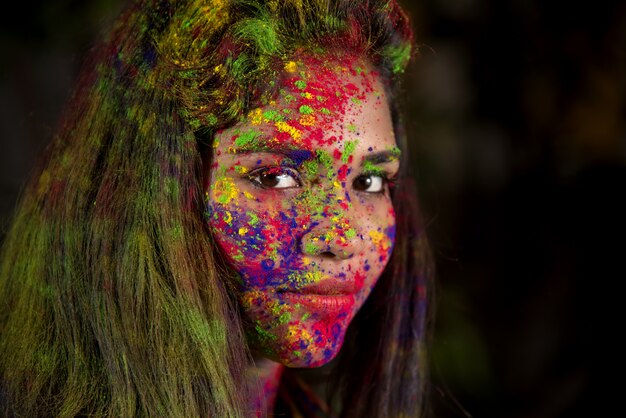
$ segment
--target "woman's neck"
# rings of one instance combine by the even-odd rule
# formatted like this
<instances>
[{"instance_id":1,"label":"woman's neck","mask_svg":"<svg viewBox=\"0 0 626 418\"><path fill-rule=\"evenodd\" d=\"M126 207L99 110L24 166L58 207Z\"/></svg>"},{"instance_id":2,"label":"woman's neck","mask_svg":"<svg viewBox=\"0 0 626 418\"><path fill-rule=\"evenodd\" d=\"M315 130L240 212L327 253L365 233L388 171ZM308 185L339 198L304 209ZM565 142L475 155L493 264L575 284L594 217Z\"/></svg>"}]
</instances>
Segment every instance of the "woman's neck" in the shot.
<instances>
[{"instance_id":1,"label":"woman's neck","mask_svg":"<svg viewBox=\"0 0 626 418\"><path fill-rule=\"evenodd\" d=\"M249 370L249 377L252 389L252 402L251 406L258 418L269 416L273 411L281 376L284 366L281 364L262 357L254 356L254 363Z\"/></svg>"}]
</instances>

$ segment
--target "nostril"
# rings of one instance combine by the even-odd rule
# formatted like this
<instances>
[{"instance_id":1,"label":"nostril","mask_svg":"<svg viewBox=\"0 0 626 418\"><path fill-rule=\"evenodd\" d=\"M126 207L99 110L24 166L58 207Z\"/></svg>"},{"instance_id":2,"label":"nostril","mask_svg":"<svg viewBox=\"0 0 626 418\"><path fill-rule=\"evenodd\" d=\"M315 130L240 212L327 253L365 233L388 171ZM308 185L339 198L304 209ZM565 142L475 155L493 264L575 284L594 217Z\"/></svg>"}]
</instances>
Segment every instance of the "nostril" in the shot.
<instances>
[{"instance_id":1,"label":"nostril","mask_svg":"<svg viewBox=\"0 0 626 418\"><path fill-rule=\"evenodd\" d=\"M331 252L327 251L320 253L320 257L321 256L325 258L334 258L335 256L335 254Z\"/></svg>"}]
</instances>

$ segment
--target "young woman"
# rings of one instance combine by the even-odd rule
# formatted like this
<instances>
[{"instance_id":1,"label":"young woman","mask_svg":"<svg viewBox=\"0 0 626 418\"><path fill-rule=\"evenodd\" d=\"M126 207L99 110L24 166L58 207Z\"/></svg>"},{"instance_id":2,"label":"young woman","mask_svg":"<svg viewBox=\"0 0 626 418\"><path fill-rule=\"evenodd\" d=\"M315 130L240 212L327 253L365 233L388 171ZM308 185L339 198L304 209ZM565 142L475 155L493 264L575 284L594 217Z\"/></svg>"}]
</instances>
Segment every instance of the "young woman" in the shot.
<instances>
[{"instance_id":1,"label":"young woman","mask_svg":"<svg viewBox=\"0 0 626 418\"><path fill-rule=\"evenodd\" d=\"M23 194L0 258L0 407L5 416L268 416L420 416L423 410L426 301L431 265L425 236L418 226L414 192L406 175L406 142L396 104L401 74L411 55L412 37L408 19L394 0L224 0L178 1L138 0L129 6L88 62L56 135ZM314 391L302 370L328 364L332 371L322 396Z\"/></svg>"}]
</instances>

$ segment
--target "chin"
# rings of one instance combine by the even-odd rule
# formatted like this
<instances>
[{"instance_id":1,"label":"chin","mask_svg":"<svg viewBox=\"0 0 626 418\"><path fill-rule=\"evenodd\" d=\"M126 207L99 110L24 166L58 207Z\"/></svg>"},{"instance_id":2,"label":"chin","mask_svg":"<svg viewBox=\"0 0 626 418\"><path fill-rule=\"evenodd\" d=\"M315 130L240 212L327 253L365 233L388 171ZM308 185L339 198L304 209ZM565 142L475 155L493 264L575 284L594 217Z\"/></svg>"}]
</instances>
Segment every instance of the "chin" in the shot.
<instances>
[{"instance_id":1,"label":"chin","mask_svg":"<svg viewBox=\"0 0 626 418\"><path fill-rule=\"evenodd\" d=\"M261 352L267 358L291 368L311 368L320 367L328 363L336 357L343 344L347 324L333 324L332 333L320 332L326 325L320 322L310 327L303 328L297 327L285 327L275 334L276 338L268 341L267 334L257 329L252 331L253 335L248 334L253 348Z\"/></svg>"}]
</instances>

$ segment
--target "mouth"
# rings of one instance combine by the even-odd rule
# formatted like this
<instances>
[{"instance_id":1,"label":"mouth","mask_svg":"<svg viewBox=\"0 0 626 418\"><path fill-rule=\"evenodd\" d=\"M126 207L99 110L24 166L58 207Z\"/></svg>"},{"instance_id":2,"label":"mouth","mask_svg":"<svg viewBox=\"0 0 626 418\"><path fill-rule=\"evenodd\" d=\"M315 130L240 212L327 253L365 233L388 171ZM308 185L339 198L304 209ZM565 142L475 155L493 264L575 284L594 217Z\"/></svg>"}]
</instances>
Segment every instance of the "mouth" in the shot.
<instances>
[{"instance_id":1,"label":"mouth","mask_svg":"<svg viewBox=\"0 0 626 418\"><path fill-rule=\"evenodd\" d=\"M307 308L311 311L324 316L335 316L348 315L354 306L356 298L354 294L332 295L308 294L289 292L282 292L281 297L283 300L293 306L301 305Z\"/></svg>"},{"instance_id":2,"label":"mouth","mask_svg":"<svg viewBox=\"0 0 626 418\"><path fill-rule=\"evenodd\" d=\"M349 296L353 297L359 290L357 287L356 282L343 280L323 280L317 282L299 286L286 284L278 287L276 290L277 293L292 293L302 295L322 297L320 296L332 297Z\"/></svg>"}]
</instances>

